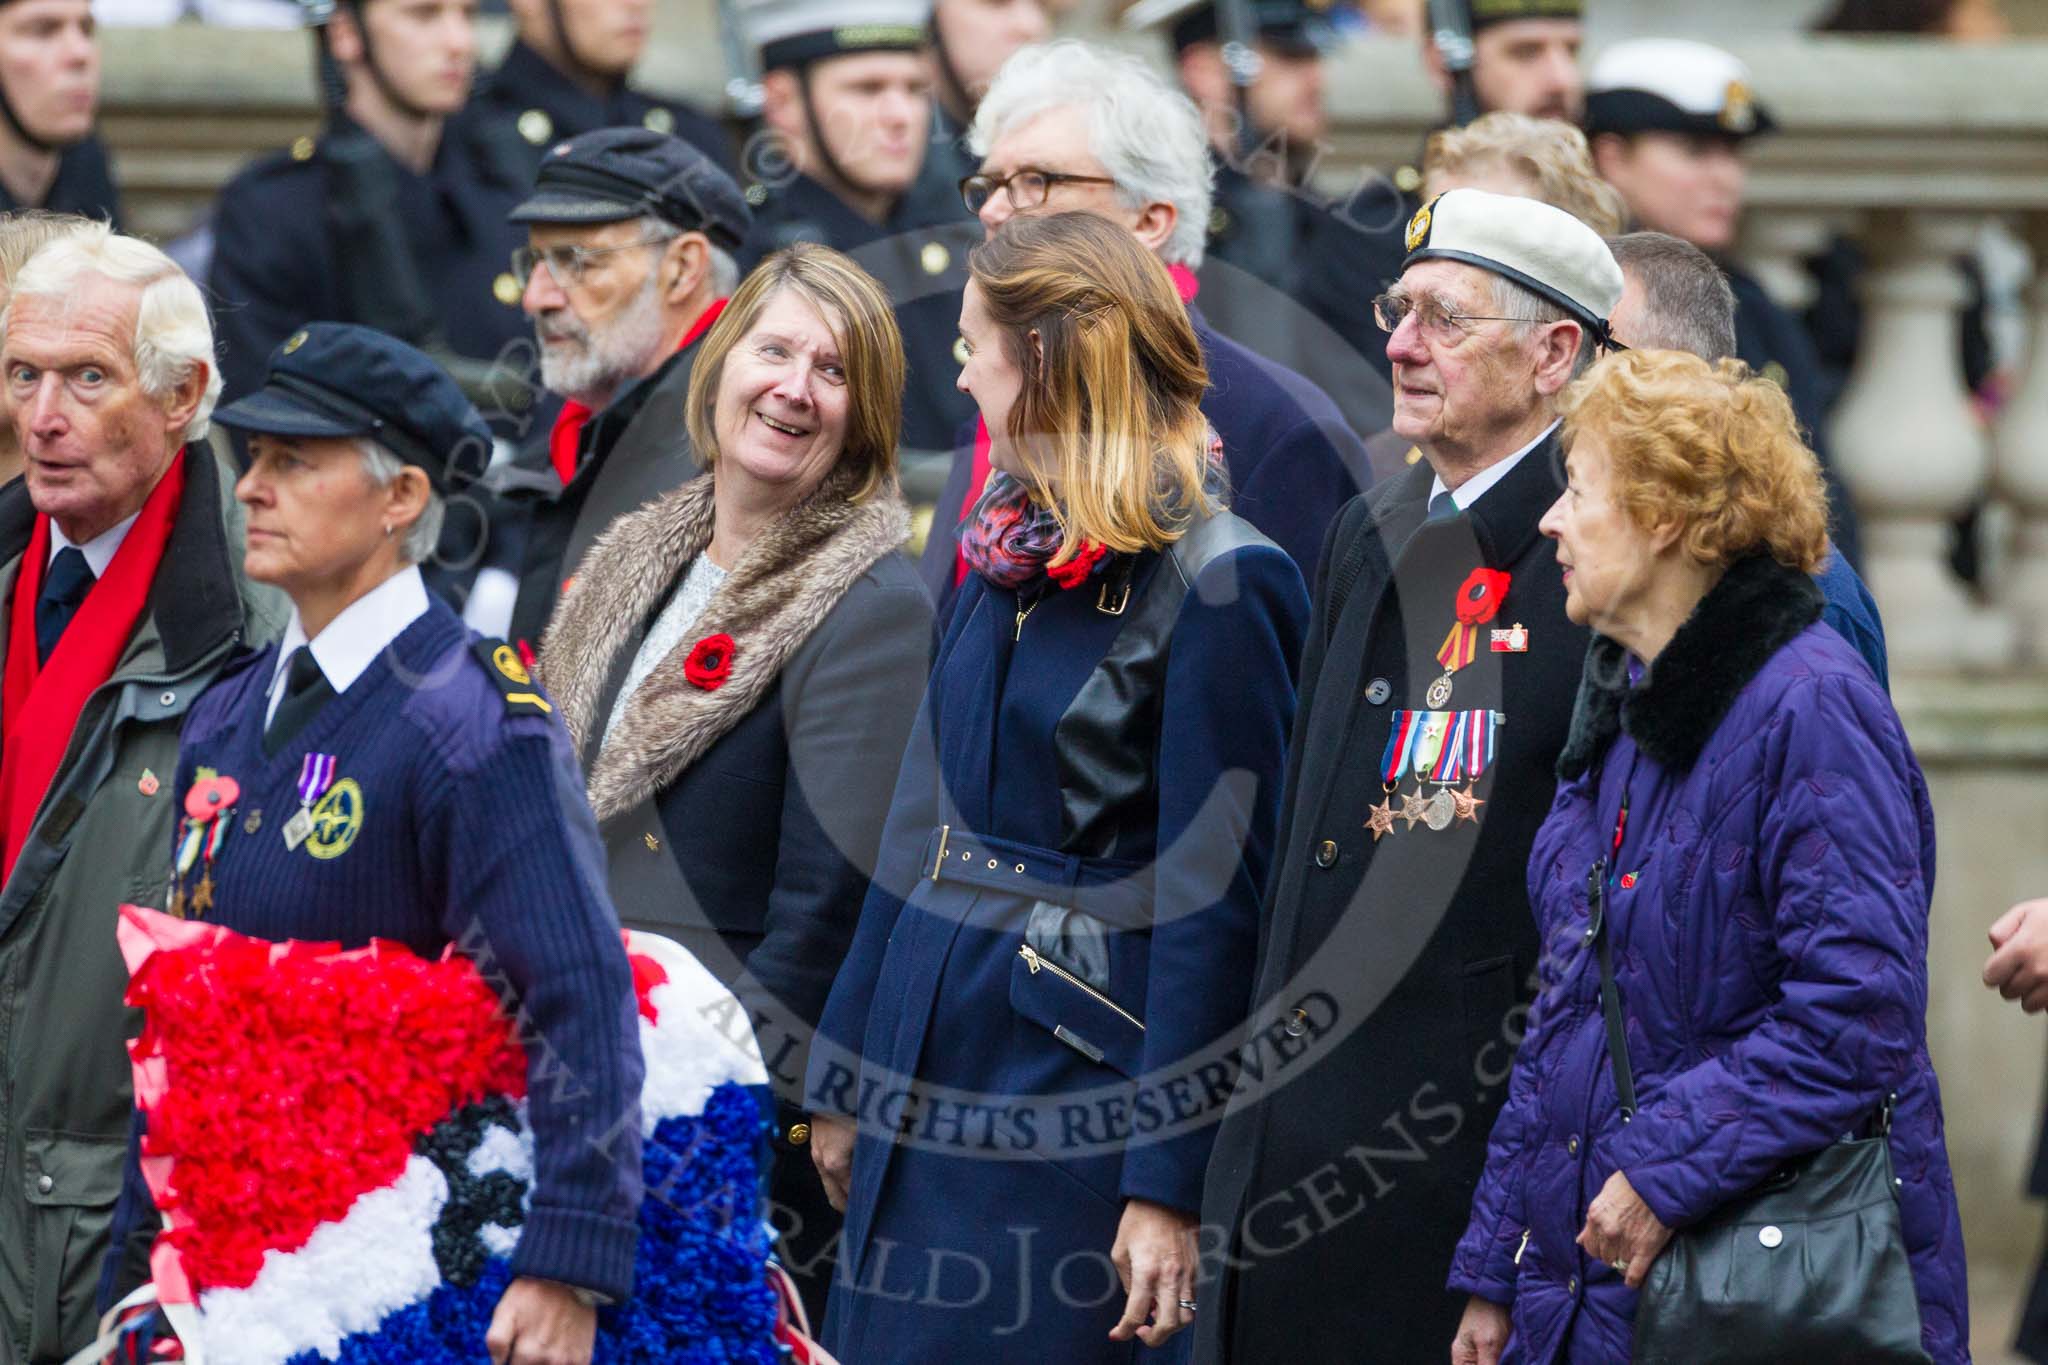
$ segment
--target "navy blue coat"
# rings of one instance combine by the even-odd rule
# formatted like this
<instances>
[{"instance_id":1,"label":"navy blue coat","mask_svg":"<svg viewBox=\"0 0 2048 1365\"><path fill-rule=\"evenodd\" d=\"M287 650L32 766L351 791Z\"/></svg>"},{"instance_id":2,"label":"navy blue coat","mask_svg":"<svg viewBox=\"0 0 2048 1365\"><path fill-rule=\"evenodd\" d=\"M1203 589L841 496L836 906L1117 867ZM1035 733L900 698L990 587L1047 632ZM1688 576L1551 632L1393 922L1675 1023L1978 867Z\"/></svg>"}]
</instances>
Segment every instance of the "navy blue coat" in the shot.
<instances>
[{"instance_id":1,"label":"navy blue coat","mask_svg":"<svg viewBox=\"0 0 2048 1365\"><path fill-rule=\"evenodd\" d=\"M1197 308L1189 311L1208 366L1210 383L1201 408L1222 441L1231 481L1231 509L1293 558L1305 581L1312 577L1329 523L1349 499L1372 483L1364 445L1327 394L1303 376L1257 354L1211 328ZM928 536L920 567L928 589L943 613L952 594L959 519L975 466L972 422L957 441L949 478L939 498L933 532Z\"/></svg>"},{"instance_id":2,"label":"navy blue coat","mask_svg":"<svg viewBox=\"0 0 2048 1365\"><path fill-rule=\"evenodd\" d=\"M271 351L309 320L346 321L392 329L388 319L363 315L340 266L335 225L336 170L328 151L332 138L357 131L340 118L322 140L303 139L290 150L265 155L235 177L222 192L215 217L216 242L209 282L225 405L261 386ZM528 188L502 156L487 155L452 122L431 169L423 177L394 162L388 168L397 192L390 210L398 215L426 294L424 302L446 345L458 355L487 362L506 356L520 375L533 363L533 337L509 268L510 252L525 239L505 219ZM501 434L516 435L513 414L485 412Z\"/></svg>"},{"instance_id":3,"label":"navy blue coat","mask_svg":"<svg viewBox=\"0 0 2048 1365\"><path fill-rule=\"evenodd\" d=\"M806 1078L809 1107L862 1120L827 1341L846 1361L1133 1362L1140 1348L1106 1340L1125 1300L1108 1258L1125 1201L1137 1197L1191 1212L1198 1207L1214 1117L1229 1087L1204 1100L1197 1074L1206 1055L1216 1076L1248 1002L1260 888L1269 867L1307 598L1294 564L1232 515L1216 515L1166 552L1123 558L1076 590L1001 590L973 577L956 603L889 813L876 874L852 949L832 990ZM1052 964L1060 953L1090 987Z\"/></svg>"},{"instance_id":4,"label":"navy blue coat","mask_svg":"<svg viewBox=\"0 0 2048 1365\"><path fill-rule=\"evenodd\" d=\"M677 136L734 173L737 168L731 131L721 122L680 101L650 96L621 83L604 99L590 93L520 40L514 42L497 68L481 79L463 119L510 126L530 151L529 180L548 148L562 141L605 127L636 125Z\"/></svg>"}]
</instances>

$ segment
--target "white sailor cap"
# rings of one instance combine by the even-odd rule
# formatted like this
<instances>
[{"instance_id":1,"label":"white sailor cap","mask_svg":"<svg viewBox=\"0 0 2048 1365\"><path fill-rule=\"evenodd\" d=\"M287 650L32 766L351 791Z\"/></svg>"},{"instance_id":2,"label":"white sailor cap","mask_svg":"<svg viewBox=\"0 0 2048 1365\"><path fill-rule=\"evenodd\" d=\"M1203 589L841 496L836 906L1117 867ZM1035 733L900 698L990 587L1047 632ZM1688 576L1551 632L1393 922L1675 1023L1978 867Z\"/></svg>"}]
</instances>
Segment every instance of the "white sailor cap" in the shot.
<instances>
[{"instance_id":1,"label":"white sailor cap","mask_svg":"<svg viewBox=\"0 0 2048 1365\"><path fill-rule=\"evenodd\" d=\"M737 0L738 20L745 42L759 54L762 70L803 66L826 57L866 51L913 51L928 42L932 0Z\"/></svg>"},{"instance_id":2,"label":"white sailor cap","mask_svg":"<svg viewBox=\"0 0 2048 1365\"><path fill-rule=\"evenodd\" d=\"M1444 259L1475 266L1509 279L1558 305L1587 327L1602 344L1612 344L1607 322L1625 287L1621 269L1601 236L1573 215L1533 199L1461 187L1440 195L1417 211L1407 227L1404 269L1423 260Z\"/></svg>"},{"instance_id":3,"label":"white sailor cap","mask_svg":"<svg viewBox=\"0 0 2048 1365\"><path fill-rule=\"evenodd\" d=\"M1691 40L1650 38L1621 42L1605 50L1592 68L1586 100L1587 134L1662 131L1740 139L1774 131L1777 123L1754 97L1749 69L1739 58L1717 47Z\"/></svg>"}]
</instances>

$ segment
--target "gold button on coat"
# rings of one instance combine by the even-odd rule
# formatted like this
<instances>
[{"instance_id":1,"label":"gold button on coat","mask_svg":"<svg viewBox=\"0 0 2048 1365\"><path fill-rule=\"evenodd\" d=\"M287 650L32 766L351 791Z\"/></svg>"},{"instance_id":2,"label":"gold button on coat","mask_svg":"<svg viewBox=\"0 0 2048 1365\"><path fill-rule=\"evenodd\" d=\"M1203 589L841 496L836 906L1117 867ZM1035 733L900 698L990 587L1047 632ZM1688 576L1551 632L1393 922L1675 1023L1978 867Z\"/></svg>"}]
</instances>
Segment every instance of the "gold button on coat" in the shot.
<instances>
[{"instance_id":1,"label":"gold button on coat","mask_svg":"<svg viewBox=\"0 0 2048 1365\"><path fill-rule=\"evenodd\" d=\"M670 110L659 106L648 110L643 117L643 126L651 131L666 135L674 132L675 120Z\"/></svg>"},{"instance_id":2,"label":"gold button on coat","mask_svg":"<svg viewBox=\"0 0 2048 1365\"><path fill-rule=\"evenodd\" d=\"M501 272L495 279L492 286L493 294L497 301L506 306L516 306L520 303L523 292L516 278L509 272Z\"/></svg>"},{"instance_id":3,"label":"gold button on coat","mask_svg":"<svg viewBox=\"0 0 2048 1365\"><path fill-rule=\"evenodd\" d=\"M928 275L938 275L944 272L950 264L950 251L940 242L928 242L921 248L919 258L921 267Z\"/></svg>"},{"instance_id":4,"label":"gold button on coat","mask_svg":"<svg viewBox=\"0 0 2048 1365\"><path fill-rule=\"evenodd\" d=\"M800 1146L807 1144L811 1133L809 1125L805 1123L799 1122L791 1125L787 1133L787 1140L791 1145Z\"/></svg>"},{"instance_id":5,"label":"gold button on coat","mask_svg":"<svg viewBox=\"0 0 2048 1365\"><path fill-rule=\"evenodd\" d=\"M290 148L290 154L293 160L301 162L311 159L316 150L316 143L314 138L310 136L301 136L294 140Z\"/></svg>"}]
</instances>

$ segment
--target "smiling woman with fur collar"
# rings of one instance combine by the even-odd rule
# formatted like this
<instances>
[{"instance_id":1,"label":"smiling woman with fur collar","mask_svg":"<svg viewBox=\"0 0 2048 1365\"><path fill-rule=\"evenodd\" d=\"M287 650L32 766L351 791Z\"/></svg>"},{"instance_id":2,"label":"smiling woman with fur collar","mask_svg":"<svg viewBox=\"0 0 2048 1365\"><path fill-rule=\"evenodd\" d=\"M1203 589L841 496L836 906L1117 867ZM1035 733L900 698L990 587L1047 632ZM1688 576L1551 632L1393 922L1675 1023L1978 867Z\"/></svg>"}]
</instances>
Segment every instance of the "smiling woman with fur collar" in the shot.
<instances>
[{"instance_id":1,"label":"smiling woman with fur collar","mask_svg":"<svg viewBox=\"0 0 2048 1365\"><path fill-rule=\"evenodd\" d=\"M811 1034L855 926L898 764L924 682L931 612L914 570L900 554L910 523L896 480L904 356L888 301L874 280L837 251L802 243L769 257L746 279L705 339L688 395L689 436L710 471L614 523L594 545L563 599L542 645L540 670L576 741L609 856L610 891L623 923L681 940L746 1002L780 1098L773 1190L784 1258L817 1316L830 1272L824 1252L838 1225L804 1147L809 1129L794 1101Z\"/></svg>"}]
</instances>

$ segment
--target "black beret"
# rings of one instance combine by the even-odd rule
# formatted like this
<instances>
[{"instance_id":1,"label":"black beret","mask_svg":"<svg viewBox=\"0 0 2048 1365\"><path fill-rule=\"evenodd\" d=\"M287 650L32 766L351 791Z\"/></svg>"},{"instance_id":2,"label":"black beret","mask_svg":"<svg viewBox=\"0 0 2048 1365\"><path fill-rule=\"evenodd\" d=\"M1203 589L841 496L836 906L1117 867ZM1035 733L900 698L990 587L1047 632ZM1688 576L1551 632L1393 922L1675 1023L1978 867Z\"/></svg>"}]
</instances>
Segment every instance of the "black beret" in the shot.
<instances>
[{"instance_id":1,"label":"black beret","mask_svg":"<svg viewBox=\"0 0 2048 1365\"><path fill-rule=\"evenodd\" d=\"M603 224L651 214L686 231L701 231L719 246L735 250L748 234L752 219L742 192L730 176L710 158L678 137L639 127L616 127L592 131L555 145L543 158L532 194L508 215L512 223Z\"/></svg>"}]
</instances>

